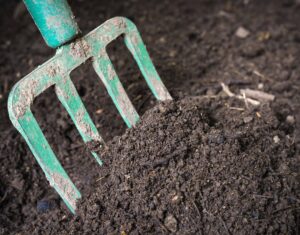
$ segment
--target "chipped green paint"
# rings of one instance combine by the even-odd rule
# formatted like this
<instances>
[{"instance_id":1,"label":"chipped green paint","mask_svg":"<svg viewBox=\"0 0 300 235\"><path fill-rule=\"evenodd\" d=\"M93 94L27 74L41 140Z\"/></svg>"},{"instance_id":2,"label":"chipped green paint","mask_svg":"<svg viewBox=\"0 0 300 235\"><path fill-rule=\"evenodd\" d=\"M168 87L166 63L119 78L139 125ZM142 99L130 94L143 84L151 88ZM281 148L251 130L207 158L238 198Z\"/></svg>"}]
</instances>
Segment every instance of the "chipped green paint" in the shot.
<instances>
[{"instance_id":1,"label":"chipped green paint","mask_svg":"<svg viewBox=\"0 0 300 235\"><path fill-rule=\"evenodd\" d=\"M72 12L66 0L24 0L24 2L33 19L40 31L44 39L49 46L55 48L62 45L75 37L79 33L79 29L75 20Z\"/></svg>"},{"instance_id":2,"label":"chipped green paint","mask_svg":"<svg viewBox=\"0 0 300 235\"><path fill-rule=\"evenodd\" d=\"M149 56L138 31L135 25L128 19L121 17L116 17L107 21L85 36L59 48L56 53L56 55L22 79L14 86L10 94L8 102L8 108L11 121L25 139L31 150L44 172L48 180L60 195L72 212L75 213L76 205L76 200L81 197L80 193L60 164L30 110L33 99L51 86L54 86L56 94L75 124L84 142L95 141L104 143L102 139L84 106L69 76L70 72L88 59L92 59L94 69L104 84L107 90L123 119L129 128L133 126L139 121L139 116L127 95L106 52L106 46L120 35L125 35L125 43L139 66L146 81L154 95L157 99L162 101L172 99L161 80ZM102 162L97 154L92 151L92 154L101 166Z\"/></svg>"}]
</instances>

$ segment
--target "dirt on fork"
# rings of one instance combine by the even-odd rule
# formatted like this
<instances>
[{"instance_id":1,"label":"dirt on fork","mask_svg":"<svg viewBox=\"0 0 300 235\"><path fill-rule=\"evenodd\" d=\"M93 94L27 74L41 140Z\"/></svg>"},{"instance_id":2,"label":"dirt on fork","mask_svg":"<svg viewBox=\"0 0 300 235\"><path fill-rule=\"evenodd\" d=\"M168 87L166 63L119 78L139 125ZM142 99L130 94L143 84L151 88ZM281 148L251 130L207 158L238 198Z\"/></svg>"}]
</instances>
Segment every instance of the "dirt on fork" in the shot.
<instances>
[{"instance_id":1,"label":"dirt on fork","mask_svg":"<svg viewBox=\"0 0 300 235\"><path fill-rule=\"evenodd\" d=\"M51 88L34 100L32 110L48 140L71 178L84 196L78 207L78 216L73 217L57 194L50 186L26 144L9 121L6 104L9 92L15 83L35 68L53 56L53 50L47 48L28 13L18 0L1 2L0 17L0 164L0 234L31 233L88 233L93 230L105 233L129 234L142 233L210 233L221 234L272 233L299 234L299 212L300 86L300 8L298 0L225 0L193 0L113 1L95 0L86 1L76 0L70 1L83 35L114 16L126 16L137 25L161 78L177 102L152 108L156 103L121 38L109 45L108 52L125 88L140 115L149 110L137 128L124 133L126 128L104 87L96 76L89 61L70 74L87 109L109 148L103 154L106 166L99 168L87 150L67 113L63 108ZM274 101L254 107L242 100L224 98L221 82L227 85L233 93L240 94L241 89L259 90L275 96ZM189 96L210 97L180 101ZM143 141L144 147L134 145ZM161 107L170 113L164 113Z\"/></svg>"}]
</instances>

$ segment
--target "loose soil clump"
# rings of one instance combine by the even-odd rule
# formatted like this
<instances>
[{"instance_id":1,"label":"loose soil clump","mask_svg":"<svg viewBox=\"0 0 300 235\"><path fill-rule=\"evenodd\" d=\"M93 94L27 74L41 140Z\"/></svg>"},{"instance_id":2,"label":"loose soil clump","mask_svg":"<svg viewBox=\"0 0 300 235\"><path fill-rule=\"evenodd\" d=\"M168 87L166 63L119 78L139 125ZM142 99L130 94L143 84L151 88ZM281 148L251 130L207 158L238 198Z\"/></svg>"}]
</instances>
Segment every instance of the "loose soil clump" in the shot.
<instances>
[{"instance_id":1,"label":"loose soil clump","mask_svg":"<svg viewBox=\"0 0 300 235\"><path fill-rule=\"evenodd\" d=\"M127 130L125 134L112 140L104 150L98 150L106 165L100 170L100 175L94 192L87 196L79 203L77 214L73 219L67 219L61 211L57 210L42 216L26 229L37 233L42 232L56 234L178 234L291 234L297 232L297 221L299 217L299 196L298 177L299 169L296 165L295 145L292 138L294 126L289 126L288 130L278 128L279 122L268 104L242 111L229 108L243 105L239 101L223 98L194 97L180 101L163 103L146 112L141 121L135 128Z\"/></svg>"}]
</instances>

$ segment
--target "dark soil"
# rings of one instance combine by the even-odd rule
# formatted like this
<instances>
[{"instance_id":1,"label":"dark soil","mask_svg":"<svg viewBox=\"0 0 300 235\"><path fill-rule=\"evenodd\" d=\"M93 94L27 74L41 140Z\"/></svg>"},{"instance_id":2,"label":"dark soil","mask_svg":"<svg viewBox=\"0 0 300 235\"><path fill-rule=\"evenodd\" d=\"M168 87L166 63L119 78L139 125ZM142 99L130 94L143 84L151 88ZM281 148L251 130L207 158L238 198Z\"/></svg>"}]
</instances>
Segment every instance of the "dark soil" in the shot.
<instances>
[{"instance_id":1,"label":"dark soil","mask_svg":"<svg viewBox=\"0 0 300 235\"><path fill-rule=\"evenodd\" d=\"M299 214L296 210L300 208L298 180L299 167L295 167L295 144L285 131L278 129L279 122L267 104L255 110L249 110L244 112L228 109L240 104L227 99L193 98L174 103L170 102L158 106L146 113L138 126L127 131L124 135L114 138L107 146L106 150L99 152L106 163L99 176L95 191L78 205L78 216L67 222L61 221L65 214L59 211L42 216L34 223L26 227L26 231L31 230L37 233L50 230L53 234L164 234L172 233L181 234L281 234L296 233ZM274 144L274 136L279 137L280 141ZM292 125L289 131L293 131Z\"/></svg>"},{"instance_id":2,"label":"dark soil","mask_svg":"<svg viewBox=\"0 0 300 235\"><path fill-rule=\"evenodd\" d=\"M82 192L85 200L79 206L78 217L73 218L47 181L27 146L8 119L6 105L8 93L14 83L52 56L54 51L46 47L28 14L17 1L1 1L0 18L0 72L1 76L0 89L0 233L66 233L81 233L95 230L101 233L167 233L175 231L179 234L207 233L234 234L270 233L299 234L299 211L300 85L300 13L300 4L293 0L207 1L178 0L142 1L82 1L78 0L70 2L84 34L88 32L106 20L117 15L127 16L135 22L139 29L161 77L176 101L188 96L209 96L196 102L181 101L182 111L178 111L178 103L172 104L168 112L153 114L159 107L147 113L140 126L109 142L113 137L124 133L125 126L102 85L88 62L71 74L80 94L100 132L109 145L104 155L106 165L100 169L88 153L70 119L50 89L35 100L33 110L47 138L72 179ZM155 102L131 57L119 39L107 48L115 66L128 93L140 114L154 106ZM260 89L276 96L276 100L255 110L251 106L247 109L244 103L213 97L222 95L220 81L225 83L237 94L241 88ZM249 36L243 39L234 35L240 26L249 30ZM171 202L177 195L179 199L178 204ZM244 111L233 110L230 105L236 106ZM144 146L136 145L144 139ZM279 142L275 144L274 139L277 135Z\"/></svg>"}]
</instances>

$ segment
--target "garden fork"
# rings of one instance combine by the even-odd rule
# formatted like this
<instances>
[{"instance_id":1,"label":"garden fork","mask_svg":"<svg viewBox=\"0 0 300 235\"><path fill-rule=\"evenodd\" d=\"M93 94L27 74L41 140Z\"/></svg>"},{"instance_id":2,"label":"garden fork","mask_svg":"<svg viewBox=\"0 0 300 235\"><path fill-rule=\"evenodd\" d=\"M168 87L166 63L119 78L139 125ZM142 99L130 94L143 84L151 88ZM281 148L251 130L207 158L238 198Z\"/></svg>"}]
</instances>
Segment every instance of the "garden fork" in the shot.
<instances>
[{"instance_id":1,"label":"garden fork","mask_svg":"<svg viewBox=\"0 0 300 235\"><path fill-rule=\"evenodd\" d=\"M104 84L109 94L122 117L129 128L135 125L139 119L139 116L127 95L118 77L106 50L106 46L120 35L124 35L125 44L135 59L147 83L155 97L161 101L172 99L169 93L162 82L147 52L136 26L129 19L122 17L116 17L107 21L83 37L78 37L80 32L72 12L66 0L23 0L47 44L53 48L57 48L56 55L23 78L13 87L8 100L8 109L11 121L26 141L40 166L44 172L51 186L55 188L70 210L75 213L77 200L82 196L67 174L57 158L41 130L30 108L35 98L54 84L56 94L62 104L69 114L85 143L92 141L103 142L101 137L85 108L70 77L70 72L90 58L94 69ZM95 152L90 151L100 166L103 162Z\"/></svg>"}]
</instances>

